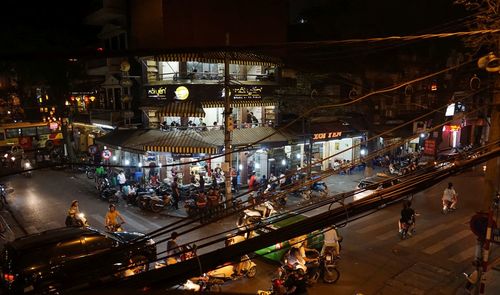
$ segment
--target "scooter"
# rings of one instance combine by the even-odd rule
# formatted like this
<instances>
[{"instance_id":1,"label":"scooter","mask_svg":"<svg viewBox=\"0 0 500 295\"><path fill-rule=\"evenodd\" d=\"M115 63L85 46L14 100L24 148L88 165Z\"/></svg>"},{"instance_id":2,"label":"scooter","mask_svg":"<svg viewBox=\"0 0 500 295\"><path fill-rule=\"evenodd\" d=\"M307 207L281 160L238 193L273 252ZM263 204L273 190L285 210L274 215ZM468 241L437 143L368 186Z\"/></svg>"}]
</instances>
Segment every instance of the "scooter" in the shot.
<instances>
[{"instance_id":1,"label":"scooter","mask_svg":"<svg viewBox=\"0 0 500 295\"><path fill-rule=\"evenodd\" d=\"M256 268L256 264L250 259L248 255L241 256L241 262L238 264L231 264L225 265L214 270L207 272L207 276L214 278L220 279L224 281L235 280L240 278L244 276L250 278L255 277L257 269ZM238 265L240 268L239 272L237 272L236 266Z\"/></svg>"},{"instance_id":2,"label":"scooter","mask_svg":"<svg viewBox=\"0 0 500 295\"><path fill-rule=\"evenodd\" d=\"M106 225L105 227L107 231L114 232L121 232L123 231L122 224L125 222L121 222L113 225Z\"/></svg>"},{"instance_id":3,"label":"scooter","mask_svg":"<svg viewBox=\"0 0 500 295\"><path fill-rule=\"evenodd\" d=\"M68 215L66 219L65 223L67 227L85 227L89 226L89 225L86 218L84 213L80 213L75 216L72 216Z\"/></svg>"},{"instance_id":4,"label":"scooter","mask_svg":"<svg viewBox=\"0 0 500 295\"><path fill-rule=\"evenodd\" d=\"M159 196L155 195L151 196L151 198L149 202L149 209L153 212L157 213L166 208L173 208L174 201L173 197L169 194L164 194L166 195Z\"/></svg>"},{"instance_id":5,"label":"scooter","mask_svg":"<svg viewBox=\"0 0 500 295\"><path fill-rule=\"evenodd\" d=\"M25 161L22 168L23 168L24 172L22 174L27 177L31 177L32 176L32 172L31 169L33 168L31 162L29 160L25 160Z\"/></svg>"},{"instance_id":6,"label":"scooter","mask_svg":"<svg viewBox=\"0 0 500 295\"><path fill-rule=\"evenodd\" d=\"M277 212L269 201L268 201L256 206L252 209L247 209L241 212L236 225L241 229L248 227L249 228L253 228L256 224L260 223L264 219L266 219L278 213Z\"/></svg>"},{"instance_id":7,"label":"scooter","mask_svg":"<svg viewBox=\"0 0 500 295\"><path fill-rule=\"evenodd\" d=\"M311 188L311 196L313 196L313 197L317 195L321 198L328 196L329 190L328 192L328 188L325 182L321 181L322 182L315 182L311 185L310 190Z\"/></svg>"}]
</instances>

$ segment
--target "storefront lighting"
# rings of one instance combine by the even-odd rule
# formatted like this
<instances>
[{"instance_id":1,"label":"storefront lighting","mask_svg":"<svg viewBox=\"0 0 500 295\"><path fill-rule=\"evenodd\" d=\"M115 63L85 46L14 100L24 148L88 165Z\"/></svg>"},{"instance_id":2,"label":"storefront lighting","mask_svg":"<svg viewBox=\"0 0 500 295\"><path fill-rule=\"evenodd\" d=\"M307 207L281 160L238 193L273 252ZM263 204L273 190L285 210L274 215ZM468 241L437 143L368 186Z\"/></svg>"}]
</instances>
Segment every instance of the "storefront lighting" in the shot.
<instances>
[{"instance_id":1,"label":"storefront lighting","mask_svg":"<svg viewBox=\"0 0 500 295\"><path fill-rule=\"evenodd\" d=\"M161 168L162 167L162 163L158 163L158 167Z\"/></svg>"},{"instance_id":2,"label":"storefront lighting","mask_svg":"<svg viewBox=\"0 0 500 295\"><path fill-rule=\"evenodd\" d=\"M299 154L296 154L296 158L299 159L301 158L301 154L297 153Z\"/></svg>"},{"instance_id":3,"label":"storefront lighting","mask_svg":"<svg viewBox=\"0 0 500 295\"><path fill-rule=\"evenodd\" d=\"M142 163L138 163L138 167L142 168L141 167L143 166Z\"/></svg>"},{"instance_id":4,"label":"storefront lighting","mask_svg":"<svg viewBox=\"0 0 500 295\"><path fill-rule=\"evenodd\" d=\"M107 146L104 146L104 150L108 149Z\"/></svg>"},{"instance_id":5,"label":"storefront lighting","mask_svg":"<svg viewBox=\"0 0 500 295\"><path fill-rule=\"evenodd\" d=\"M93 123L94 126L108 129L114 129L114 127L110 125L95 123Z\"/></svg>"},{"instance_id":6,"label":"storefront lighting","mask_svg":"<svg viewBox=\"0 0 500 295\"><path fill-rule=\"evenodd\" d=\"M255 163L255 169L260 169L260 164L259 163Z\"/></svg>"},{"instance_id":7,"label":"storefront lighting","mask_svg":"<svg viewBox=\"0 0 500 295\"><path fill-rule=\"evenodd\" d=\"M283 165L281 166L286 166L286 161L284 158L281 163Z\"/></svg>"},{"instance_id":8,"label":"storefront lighting","mask_svg":"<svg viewBox=\"0 0 500 295\"><path fill-rule=\"evenodd\" d=\"M115 157L114 155L112 158L113 161L116 161L117 159L116 155Z\"/></svg>"},{"instance_id":9,"label":"storefront lighting","mask_svg":"<svg viewBox=\"0 0 500 295\"><path fill-rule=\"evenodd\" d=\"M367 154L367 150L363 148L363 149L360 150L360 154L361 156L365 156Z\"/></svg>"},{"instance_id":10,"label":"storefront lighting","mask_svg":"<svg viewBox=\"0 0 500 295\"><path fill-rule=\"evenodd\" d=\"M127 167L130 163L130 161L129 160L125 160L125 162L124 162Z\"/></svg>"},{"instance_id":11,"label":"storefront lighting","mask_svg":"<svg viewBox=\"0 0 500 295\"><path fill-rule=\"evenodd\" d=\"M426 134L425 136L425 133L421 133L420 136L421 138L425 138Z\"/></svg>"},{"instance_id":12,"label":"storefront lighting","mask_svg":"<svg viewBox=\"0 0 500 295\"><path fill-rule=\"evenodd\" d=\"M241 164L240 163L238 167L240 171L243 169L243 165Z\"/></svg>"}]
</instances>

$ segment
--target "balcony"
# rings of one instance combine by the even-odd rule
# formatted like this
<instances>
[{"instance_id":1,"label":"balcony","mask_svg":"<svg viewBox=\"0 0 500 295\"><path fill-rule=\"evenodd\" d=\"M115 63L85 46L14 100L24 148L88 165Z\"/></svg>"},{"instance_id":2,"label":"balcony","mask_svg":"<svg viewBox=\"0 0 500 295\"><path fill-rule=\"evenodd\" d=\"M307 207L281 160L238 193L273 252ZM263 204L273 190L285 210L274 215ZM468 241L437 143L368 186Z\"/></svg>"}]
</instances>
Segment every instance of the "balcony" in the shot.
<instances>
[{"instance_id":1,"label":"balcony","mask_svg":"<svg viewBox=\"0 0 500 295\"><path fill-rule=\"evenodd\" d=\"M93 124L97 124L105 126L112 126L117 127L115 126L123 125L126 121L131 119L134 117L134 113L130 110L114 111L110 110L106 110L100 109L102 110L90 110L90 122Z\"/></svg>"}]
</instances>

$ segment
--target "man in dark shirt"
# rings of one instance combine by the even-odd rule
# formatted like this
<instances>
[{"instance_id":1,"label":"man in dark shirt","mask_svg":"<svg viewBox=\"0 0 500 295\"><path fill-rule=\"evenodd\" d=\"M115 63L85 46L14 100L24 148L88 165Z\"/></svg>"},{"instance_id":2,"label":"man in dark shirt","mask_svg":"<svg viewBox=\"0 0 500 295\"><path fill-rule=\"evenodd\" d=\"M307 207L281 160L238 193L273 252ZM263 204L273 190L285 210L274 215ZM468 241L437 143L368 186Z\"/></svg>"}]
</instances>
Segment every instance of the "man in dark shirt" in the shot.
<instances>
[{"instance_id":1,"label":"man in dark shirt","mask_svg":"<svg viewBox=\"0 0 500 295\"><path fill-rule=\"evenodd\" d=\"M403 224L407 224L409 227L407 232L411 232L416 229L415 228L415 212L411 207L411 203L408 199L403 202L403 208L401 211L401 218L399 222L399 228L400 232Z\"/></svg>"},{"instance_id":2,"label":"man in dark shirt","mask_svg":"<svg viewBox=\"0 0 500 295\"><path fill-rule=\"evenodd\" d=\"M180 197L180 193L178 185L178 178L176 177L175 176L172 185L172 196L174 201L173 205L175 209L179 209L178 206L178 202Z\"/></svg>"}]
</instances>

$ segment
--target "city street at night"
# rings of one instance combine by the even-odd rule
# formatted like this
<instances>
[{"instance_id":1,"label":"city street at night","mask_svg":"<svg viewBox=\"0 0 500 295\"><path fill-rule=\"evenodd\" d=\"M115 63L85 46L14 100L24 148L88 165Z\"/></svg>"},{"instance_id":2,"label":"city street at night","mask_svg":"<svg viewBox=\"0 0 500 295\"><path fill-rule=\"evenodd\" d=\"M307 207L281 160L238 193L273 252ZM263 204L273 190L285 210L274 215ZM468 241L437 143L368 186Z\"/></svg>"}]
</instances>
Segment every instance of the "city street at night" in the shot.
<instances>
[{"instance_id":1,"label":"city street at night","mask_svg":"<svg viewBox=\"0 0 500 295\"><path fill-rule=\"evenodd\" d=\"M499 294L500 286L500 55L500 0L343 1L339 0L151 0L17 1L6 1L0 10L0 179L0 294L143 295L201 293L277 295L426 295Z\"/></svg>"}]
</instances>

